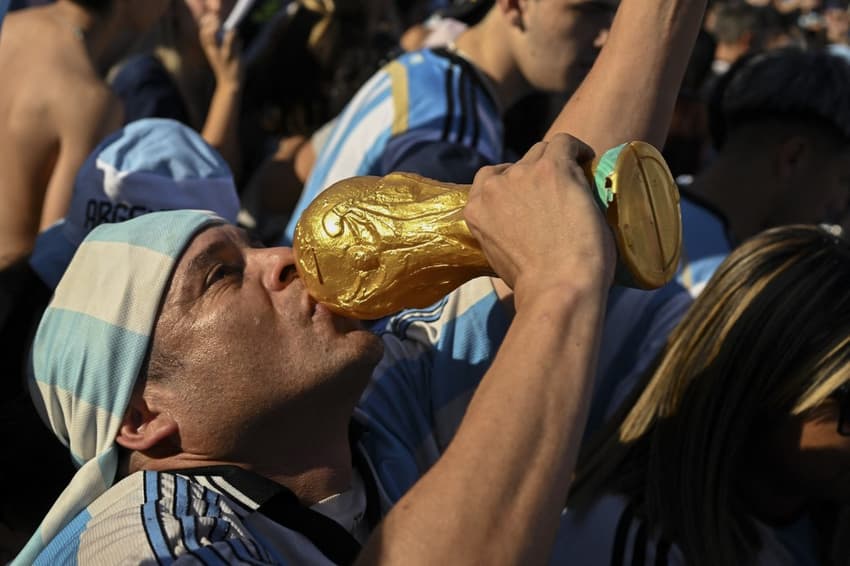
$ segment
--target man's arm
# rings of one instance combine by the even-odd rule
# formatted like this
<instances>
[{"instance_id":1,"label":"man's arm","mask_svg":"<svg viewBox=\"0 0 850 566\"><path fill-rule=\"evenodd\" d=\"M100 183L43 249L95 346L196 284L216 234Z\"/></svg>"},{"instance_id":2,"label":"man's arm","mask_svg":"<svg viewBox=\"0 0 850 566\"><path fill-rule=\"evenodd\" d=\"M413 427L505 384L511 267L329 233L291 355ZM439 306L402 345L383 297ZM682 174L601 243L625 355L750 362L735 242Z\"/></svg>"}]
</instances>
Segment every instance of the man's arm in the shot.
<instances>
[{"instance_id":1,"label":"man's arm","mask_svg":"<svg viewBox=\"0 0 850 566\"><path fill-rule=\"evenodd\" d=\"M547 134L546 140L560 132L567 132L585 141L599 153L631 140L644 140L661 149L665 141L678 91L705 12L706 0L622 0L614 20L608 39L591 71L556 119Z\"/></svg>"},{"instance_id":2,"label":"man's arm","mask_svg":"<svg viewBox=\"0 0 850 566\"><path fill-rule=\"evenodd\" d=\"M566 136L557 136L548 144L536 144L518 164L484 169L477 176L464 214L495 270L514 289L517 312L504 343L478 389L458 432L444 455L396 505L373 536L361 556L360 563L534 564L547 560L568 488L587 413L608 287L612 281L615 252L612 238L593 202L578 162L591 158L589 148Z\"/></svg>"},{"instance_id":3,"label":"man's arm","mask_svg":"<svg viewBox=\"0 0 850 566\"><path fill-rule=\"evenodd\" d=\"M203 138L222 155L230 167L234 177L238 179L241 174L242 159L238 136L243 73L241 58L242 54L240 38L235 30L228 31L219 43L217 36L221 21L218 13L210 12L201 19L199 33L200 41L214 74L216 82L215 90L209 106L205 123L201 133Z\"/></svg>"}]
</instances>

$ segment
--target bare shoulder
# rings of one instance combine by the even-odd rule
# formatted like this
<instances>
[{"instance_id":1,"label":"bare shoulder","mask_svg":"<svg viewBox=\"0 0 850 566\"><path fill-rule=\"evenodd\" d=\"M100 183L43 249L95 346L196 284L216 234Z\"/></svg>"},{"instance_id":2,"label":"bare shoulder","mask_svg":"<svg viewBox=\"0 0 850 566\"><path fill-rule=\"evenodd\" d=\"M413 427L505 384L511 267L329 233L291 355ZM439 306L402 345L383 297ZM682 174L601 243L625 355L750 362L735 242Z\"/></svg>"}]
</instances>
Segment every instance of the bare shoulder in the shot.
<instances>
[{"instance_id":1,"label":"bare shoulder","mask_svg":"<svg viewBox=\"0 0 850 566\"><path fill-rule=\"evenodd\" d=\"M100 128L101 117L113 117L121 112L121 104L94 67L84 45L69 27L51 17L48 10L37 8L9 15L3 31L3 40L0 44L0 76L15 77L0 95L0 112L5 108L7 113L25 120L46 121L49 130L60 132L69 128L82 129Z\"/></svg>"},{"instance_id":2,"label":"bare shoulder","mask_svg":"<svg viewBox=\"0 0 850 566\"><path fill-rule=\"evenodd\" d=\"M61 132L69 129L80 132L104 133L119 127L123 119L123 107L121 101L109 88L104 82L80 81L68 86L73 88L74 95L65 100L56 100L53 113Z\"/></svg>"}]
</instances>

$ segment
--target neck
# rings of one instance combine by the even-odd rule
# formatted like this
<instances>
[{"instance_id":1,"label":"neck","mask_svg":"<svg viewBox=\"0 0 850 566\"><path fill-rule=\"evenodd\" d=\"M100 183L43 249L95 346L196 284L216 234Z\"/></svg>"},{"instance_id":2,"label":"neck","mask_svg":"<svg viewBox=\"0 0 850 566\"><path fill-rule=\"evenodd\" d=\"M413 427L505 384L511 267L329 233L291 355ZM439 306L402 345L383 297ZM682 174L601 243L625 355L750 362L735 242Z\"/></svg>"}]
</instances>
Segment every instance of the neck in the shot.
<instances>
[{"instance_id":1,"label":"neck","mask_svg":"<svg viewBox=\"0 0 850 566\"><path fill-rule=\"evenodd\" d=\"M294 428L292 438L286 438L287 443L281 443L280 435L275 435L279 447L274 450L275 454L267 454L268 458L254 458L249 469L291 489L305 505L312 505L332 495L344 492L351 488L352 474L352 457L348 434L349 418L344 422L320 432L314 428L301 426ZM305 434L305 430L310 430L311 434ZM276 446L267 442L266 446Z\"/></svg>"},{"instance_id":2,"label":"neck","mask_svg":"<svg viewBox=\"0 0 850 566\"><path fill-rule=\"evenodd\" d=\"M189 439L170 440L171 450L163 444L145 454L134 452L129 460L126 473L142 470L166 471L220 465L232 465L254 472L287 487L306 505L312 505L332 495L346 491L351 488L352 460L348 431L352 410L334 419L328 411L314 411L309 419L302 414L288 414L286 418L272 422L268 419L249 425L229 438L226 432L211 433L224 443L217 442L214 451L206 447L191 448Z\"/></svg>"},{"instance_id":3,"label":"neck","mask_svg":"<svg viewBox=\"0 0 850 566\"><path fill-rule=\"evenodd\" d=\"M738 243L760 232L764 223L761 212L766 209L763 201L765 194L771 192L771 176L762 156L753 157L752 148L741 152L736 148L726 147L707 169L696 178L690 191L721 212L727 220L731 237Z\"/></svg>"},{"instance_id":4,"label":"neck","mask_svg":"<svg viewBox=\"0 0 850 566\"><path fill-rule=\"evenodd\" d=\"M127 54L137 40L136 36L120 14L120 3L116 3L110 11L103 14L88 10L74 3L65 1L60 1L45 9L50 10L58 22L68 28L69 33L74 33L82 42L95 68L100 75L105 76L111 67Z\"/></svg>"},{"instance_id":5,"label":"neck","mask_svg":"<svg viewBox=\"0 0 850 566\"><path fill-rule=\"evenodd\" d=\"M456 41L456 46L492 83L500 108L504 111L532 90L522 74L510 48L508 37L511 31L498 10L493 8L482 21L462 34Z\"/></svg>"}]
</instances>

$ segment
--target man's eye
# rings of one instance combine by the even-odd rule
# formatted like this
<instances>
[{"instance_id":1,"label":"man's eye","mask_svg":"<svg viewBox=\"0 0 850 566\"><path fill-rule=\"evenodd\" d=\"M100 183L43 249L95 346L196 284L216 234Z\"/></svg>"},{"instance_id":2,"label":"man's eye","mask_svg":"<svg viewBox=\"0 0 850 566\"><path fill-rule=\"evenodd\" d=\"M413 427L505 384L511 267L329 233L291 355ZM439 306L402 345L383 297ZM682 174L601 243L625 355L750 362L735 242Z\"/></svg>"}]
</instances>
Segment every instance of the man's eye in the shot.
<instances>
[{"instance_id":1,"label":"man's eye","mask_svg":"<svg viewBox=\"0 0 850 566\"><path fill-rule=\"evenodd\" d=\"M218 281L230 276L241 276L242 272L242 266L226 265L218 265L208 274L205 286L210 287Z\"/></svg>"}]
</instances>

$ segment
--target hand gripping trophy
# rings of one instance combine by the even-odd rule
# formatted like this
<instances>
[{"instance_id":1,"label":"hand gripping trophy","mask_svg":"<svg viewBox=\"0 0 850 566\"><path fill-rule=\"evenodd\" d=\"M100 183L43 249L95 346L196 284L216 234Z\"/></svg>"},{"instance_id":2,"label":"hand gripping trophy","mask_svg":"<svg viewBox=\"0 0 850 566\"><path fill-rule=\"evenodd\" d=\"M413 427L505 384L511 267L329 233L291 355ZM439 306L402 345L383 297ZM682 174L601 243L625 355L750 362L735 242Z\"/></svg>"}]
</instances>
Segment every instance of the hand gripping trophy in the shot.
<instances>
[{"instance_id":1,"label":"hand gripping trophy","mask_svg":"<svg viewBox=\"0 0 850 566\"><path fill-rule=\"evenodd\" d=\"M392 173L383 177L354 177L337 182L318 196L304 212L296 227L293 244L297 270L312 297L339 314L362 319L376 319L403 309L427 307L471 278L494 274L483 253L464 221L462 210L467 202L470 186L439 182L409 173ZM653 146L642 142L632 142L612 149L588 165L585 170L596 200L614 234L618 252L617 283L644 289L658 288L671 280L678 266L682 236L678 189L662 156Z\"/></svg>"}]
</instances>

